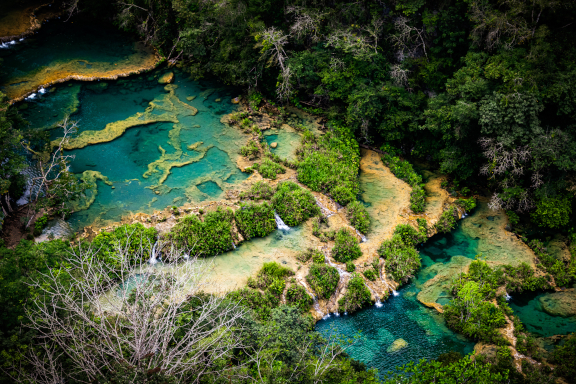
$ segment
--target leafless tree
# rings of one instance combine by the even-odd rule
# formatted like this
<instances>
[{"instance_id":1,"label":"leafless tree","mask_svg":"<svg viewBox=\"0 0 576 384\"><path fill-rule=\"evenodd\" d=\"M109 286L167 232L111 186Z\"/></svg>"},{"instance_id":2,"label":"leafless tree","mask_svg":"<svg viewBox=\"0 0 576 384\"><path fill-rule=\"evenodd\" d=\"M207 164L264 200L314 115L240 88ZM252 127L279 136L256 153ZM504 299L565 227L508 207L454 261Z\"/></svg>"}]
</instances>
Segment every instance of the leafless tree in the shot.
<instances>
[{"instance_id":1,"label":"leafless tree","mask_svg":"<svg viewBox=\"0 0 576 384\"><path fill-rule=\"evenodd\" d=\"M396 34L391 35L390 38L394 46L398 49L397 56L398 61L403 61L405 57L416 57L422 52L427 58L427 46L425 36L425 30L409 25L409 19L401 15L394 20L394 25L396 32Z\"/></svg>"},{"instance_id":2,"label":"leafless tree","mask_svg":"<svg viewBox=\"0 0 576 384\"><path fill-rule=\"evenodd\" d=\"M98 256L99 250L80 244L75 248L62 269L52 269L31 286L42 294L36 305L26 307L31 328L37 331L39 338L49 352L56 346L65 354L73 369L68 372L61 372L51 359L30 360L36 373L49 377L79 377L80 372L92 382L108 371L114 372L120 362L129 367L159 371L187 382L197 382L204 375L233 375L232 369L215 368L213 363L218 359L229 355L233 349L241 346L238 321L244 316L245 309L237 303L226 300L225 295L203 295L202 291L208 283L203 279L204 270L197 261L172 247L166 246L163 259L176 261L162 267L148 263L150 256L142 240L135 251L130 249L133 233L127 233L126 245L116 244L113 253L105 259Z\"/></svg>"},{"instance_id":3,"label":"leafless tree","mask_svg":"<svg viewBox=\"0 0 576 384\"><path fill-rule=\"evenodd\" d=\"M379 38L382 32L383 20L378 18L377 19L373 19L370 25L362 28L358 28L338 29L328 36L326 40L326 45L331 46L352 54L357 58L362 59L368 59L372 56L377 53Z\"/></svg>"},{"instance_id":4,"label":"leafless tree","mask_svg":"<svg viewBox=\"0 0 576 384\"><path fill-rule=\"evenodd\" d=\"M297 6L288 6L286 10L286 14L294 14L295 18L294 22L290 28L291 34L299 38L309 36L312 42L317 42L323 37L320 33L320 22L327 14L314 10L306 10L305 8Z\"/></svg>"},{"instance_id":5,"label":"leafless tree","mask_svg":"<svg viewBox=\"0 0 576 384\"><path fill-rule=\"evenodd\" d=\"M520 146L509 150L501 143L492 138L480 138L479 143L483 151L484 156L489 160L489 163L481 167L480 173L488 176L495 175L499 175L509 171L516 176L524 174L526 162L531 158L531 150L529 146Z\"/></svg>"},{"instance_id":6,"label":"leafless tree","mask_svg":"<svg viewBox=\"0 0 576 384\"><path fill-rule=\"evenodd\" d=\"M400 64L395 64L391 66L391 68L390 75L395 85L400 86L406 86L408 83L408 74L410 71L406 69L403 69Z\"/></svg>"},{"instance_id":7,"label":"leafless tree","mask_svg":"<svg viewBox=\"0 0 576 384\"><path fill-rule=\"evenodd\" d=\"M31 149L27 142L22 143L24 148L33 154L37 161L37 168L40 176L34 177L30 180L31 184L29 203L29 210L35 209L40 198L53 199L58 196L62 199L64 204L76 196L79 192L77 180L71 174L68 168L70 162L74 159L75 155L66 155L63 150L65 145L69 140L71 136L77 132L77 122L70 121L68 115L58 125L63 131L63 136L59 139L52 142L52 148L45 152L38 152ZM35 215L29 213L29 217L26 227L30 225Z\"/></svg>"},{"instance_id":8,"label":"leafless tree","mask_svg":"<svg viewBox=\"0 0 576 384\"><path fill-rule=\"evenodd\" d=\"M282 32L273 27L271 27L258 34L257 37L261 51L263 57L268 57L268 65L280 65L282 81L277 86L277 91L278 97L282 100L288 99L292 92L292 86L290 82L290 78L292 74L287 62L288 57L284 49L284 45L288 43L289 35Z\"/></svg>"}]
</instances>

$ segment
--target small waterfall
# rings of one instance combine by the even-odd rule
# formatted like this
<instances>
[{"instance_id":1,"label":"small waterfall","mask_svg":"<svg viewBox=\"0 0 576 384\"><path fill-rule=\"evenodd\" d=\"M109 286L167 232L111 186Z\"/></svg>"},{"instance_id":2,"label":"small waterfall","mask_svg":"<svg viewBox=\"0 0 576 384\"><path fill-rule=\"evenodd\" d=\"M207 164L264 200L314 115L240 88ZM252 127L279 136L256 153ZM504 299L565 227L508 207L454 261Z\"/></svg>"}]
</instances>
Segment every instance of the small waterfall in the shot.
<instances>
[{"instance_id":1,"label":"small waterfall","mask_svg":"<svg viewBox=\"0 0 576 384\"><path fill-rule=\"evenodd\" d=\"M505 297L506 301L508 301L512 298L506 291L505 293Z\"/></svg>"},{"instance_id":2,"label":"small waterfall","mask_svg":"<svg viewBox=\"0 0 576 384\"><path fill-rule=\"evenodd\" d=\"M183 256L184 260L188 261L190 257L189 254L190 253L185 253Z\"/></svg>"},{"instance_id":3,"label":"small waterfall","mask_svg":"<svg viewBox=\"0 0 576 384\"><path fill-rule=\"evenodd\" d=\"M324 206L316 199L316 204L320 209L323 215L327 217L327 218L335 214L334 213L334 212L328 209Z\"/></svg>"},{"instance_id":4,"label":"small waterfall","mask_svg":"<svg viewBox=\"0 0 576 384\"><path fill-rule=\"evenodd\" d=\"M232 240L232 245L233 249L236 249L237 248L234 242Z\"/></svg>"},{"instance_id":5,"label":"small waterfall","mask_svg":"<svg viewBox=\"0 0 576 384\"><path fill-rule=\"evenodd\" d=\"M290 227L285 224L279 215L275 212L274 213L275 220L276 222L277 228L283 231L289 231L290 229Z\"/></svg>"},{"instance_id":6,"label":"small waterfall","mask_svg":"<svg viewBox=\"0 0 576 384\"><path fill-rule=\"evenodd\" d=\"M36 97L36 93L32 93L32 94L25 98L25 100L32 100Z\"/></svg>"},{"instance_id":7,"label":"small waterfall","mask_svg":"<svg viewBox=\"0 0 576 384\"><path fill-rule=\"evenodd\" d=\"M361 233L356 229L355 230L357 234L357 235L361 237L361 242L366 242L367 240L367 238Z\"/></svg>"},{"instance_id":8,"label":"small waterfall","mask_svg":"<svg viewBox=\"0 0 576 384\"><path fill-rule=\"evenodd\" d=\"M318 314L324 318L322 319L326 318L323 313L320 309L319 303L317 297L313 294L310 291L307 285L304 281L300 280L298 280L300 284L304 287L308 295L312 297L313 301L313 306L315 310ZM330 315L331 314L326 315L329 317Z\"/></svg>"},{"instance_id":9,"label":"small waterfall","mask_svg":"<svg viewBox=\"0 0 576 384\"><path fill-rule=\"evenodd\" d=\"M39 92L37 93L44 94L46 93L46 89L45 88L41 88L37 91Z\"/></svg>"},{"instance_id":10,"label":"small waterfall","mask_svg":"<svg viewBox=\"0 0 576 384\"><path fill-rule=\"evenodd\" d=\"M151 252L151 256L149 260L149 264L154 265L158 262L156 255L156 250L158 242L159 241L156 241L153 247Z\"/></svg>"},{"instance_id":11,"label":"small waterfall","mask_svg":"<svg viewBox=\"0 0 576 384\"><path fill-rule=\"evenodd\" d=\"M399 293L387 282L385 278L381 275L380 277L382 282L392 291L393 296L399 296Z\"/></svg>"},{"instance_id":12,"label":"small waterfall","mask_svg":"<svg viewBox=\"0 0 576 384\"><path fill-rule=\"evenodd\" d=\"M325 257L325 261L331 266L337 269L338 273L339 273L340 277L345 276L351 275L347 272L346 272L338 267L338 265L334 264L326 255Z\"/></svg>"},{"instance_id":13,"label":"small waterfall","mask_svg":"<svg viewBox=\"0 0 576 384\"><path fill-rule=\"evenodd\" d=\"M379 297L373 289L367 284L365 284L365 285L374 296L376 300L375 305L375 306L379 308L383 306L383 304L381 302Z\"/></svg>"}]
</instances>

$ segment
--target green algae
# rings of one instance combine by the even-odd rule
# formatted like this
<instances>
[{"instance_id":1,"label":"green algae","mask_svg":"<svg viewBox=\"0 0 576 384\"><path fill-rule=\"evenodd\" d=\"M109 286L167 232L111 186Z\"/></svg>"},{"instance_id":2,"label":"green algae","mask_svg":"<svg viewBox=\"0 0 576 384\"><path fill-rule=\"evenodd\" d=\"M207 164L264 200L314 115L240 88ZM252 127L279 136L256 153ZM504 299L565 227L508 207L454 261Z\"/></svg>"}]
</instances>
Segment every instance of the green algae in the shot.
<instances>
[{"instance_id":1,"label":"green algae","mask_svg":"<svg viewBox=\"0 0 576 384\"><path fill-rule=\"evenodd\" d=\"M81 181L86 184L88 188L86 190L83 197L78 200L71 202L71 204L73 211L79 211L88 209L92 205L96 199L98 192L97 180L101 181L105 184L109 186L113 186L113 183L105 176L99 171L94 171L88 170L83 172L80 178Z\"/></svg>"}]
</instances>

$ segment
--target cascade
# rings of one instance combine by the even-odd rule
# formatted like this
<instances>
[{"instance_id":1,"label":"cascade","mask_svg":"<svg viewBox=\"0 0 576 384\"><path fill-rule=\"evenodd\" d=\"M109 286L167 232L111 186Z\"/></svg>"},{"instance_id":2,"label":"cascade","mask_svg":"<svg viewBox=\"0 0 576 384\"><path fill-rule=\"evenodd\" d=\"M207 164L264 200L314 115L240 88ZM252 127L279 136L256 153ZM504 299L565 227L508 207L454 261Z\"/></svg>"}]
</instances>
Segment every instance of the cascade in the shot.
<instances>
[{"instance_id":1,"label":"cascade","mask_svg":"<svg viewBox=\"0 0 576 384\"><path fill-rule=\"evenodd\" d=\"M290 227L286 225L280 217L275 211L274 214L274 215L276 223L278 229L284 231L289 231L290 229Z\"/></svg>"},{"instance_id":2,"label":"cascade","mask_svg":"<svg viewBox=\"0 0 576 384\"><path fill-rule=\"evenodd\" d=\"M365 285L374 296L376 300L375 305L375 306L379 308L383 306L383 304L381 302L379 297L373 289L367 284L365 284Z\"/></svg>"},{"instance_id":3,"label":"cascade","mask_svg":"<svg viewBox=\"0 0 576 384\"><path fill-rule=\"evenodd\" d=\"M345 276L351 275L349 273L344 271L337 266L339 265L334 264L326 255L325 257L325 261L331 266L337 269L338 273L339 273L340 277Z\"/></svg>"},{"instance_id":4,"label":"cascade","mask_svg":"<svg viewBox=\"0 0 576 384\"><path fill-rule=\"evenodd\" d=\"M232 245L233 249L236 249L237 248L234 242L232 240Z\"/></svg>"},{"instance_id":5,"label":"cascade","mask_svg":"<svg viewBox=\"0 0 576 384\"><path fill-rule=\"evenodd\" d=\"M366 242L367 240L367 238L361 233L356 229L355 230L357 234L357 235L361 237L361 242Z\"/></svg>"},{"instance_id":6,"label":"cascade","mask_svg":"<svg viewBox=\"0 0 576 384\"><path fill-rule=\"evenodd\" d=\"M151 252L151 256L149 260L149 264L154 265L158 262L156 255L156 250L158 242L159 241L156 241L153 247Z\"/></svg>"},{"instance_id":7,"label":"cascade","mask_svg":"<svg viewBox=\"0 0 576 384\"><path fill-rule=\"evenodd\" d=\"M506 301L508 301L512 298L506 291L505 293L505 297Z\"/></svg>"},{"instance_id":8,"label":"cascade","mask_svg":"<svg viewBox=\"0 0 576 384\"><path fill-rule=\"evenodd\" d=\"M310 291L307 285L304 281L300 280L298 280L300 284L304 287L308 295L312 297L313 301L313 306L317 313L318 313L324 318L326 317L320 309L320 308L317 297L313 294ZM329 317L330 315L328 314L327 316Z\"/></svg>"}]
</instances>

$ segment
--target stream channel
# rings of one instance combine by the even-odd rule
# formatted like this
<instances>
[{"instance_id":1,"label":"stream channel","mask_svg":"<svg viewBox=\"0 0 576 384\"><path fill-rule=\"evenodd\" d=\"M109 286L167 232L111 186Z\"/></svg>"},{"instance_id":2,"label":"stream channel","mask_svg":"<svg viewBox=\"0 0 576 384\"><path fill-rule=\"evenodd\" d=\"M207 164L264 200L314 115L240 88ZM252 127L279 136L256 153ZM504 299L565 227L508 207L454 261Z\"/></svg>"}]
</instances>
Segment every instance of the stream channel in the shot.
<instances>
[{"instance_id":1,"label":"stream channel","mask_svg":"<svg viewBox=\"0 0 576 384\"><path fill-rule=\"evenodd\" d=\"M75 231L89 225L101 226L119 220L130 211L150 213L168 206L222 199L226 190L249 178L237 165L240 148L250 139L247 134L220 122L223 116L234 111L236 107L231 101L242 91L211 81L191 81L182 71L163 67L117 80L73 81L37 88L74 75L102 77L134 72L155 62L154 54L147 48L116 32L53 20L32 37L2 49L0 55L4 60L0 77L0 90L15 98L29 96L17 105L32 129L49 129L52 139L58 139L62 132L56 127L66 114L79 123L79 138L72 140L66 153L76 156L70 168L93 186L68 222ZM452 233L433 237L419 249L423 264L416 278L384 302L351 315L330 315L317 323L317 330L326 335L334 332L350 337L360 334L359 340L349 351L350 355L385 374L396 366L421 359L431 359L451 350L470 354L475 344L449 330L436 310L424 306L422 302L445 305L450 299L447 287L451 280L480 253L493 265L526 262L533 265L533 253L504 229L505 215L492 213L481 203L475 212L461 221ZM285 248L295 253L311 245L311 231L303 226L287 231L279 230L265 238L247 242L235 250L210 259L218 271L213 277L223 282L225 290L236 288L279 250ZM543 337L576 331L576 320L546 314L538 303L546 294L535 297L512 298L511 305L532 332ZM375 173L361 173L362 199L380 227L372 229L373 243L377 234L391 231L386 225L394 216L395 189L380 186ZM266 131L266 142L278 142L277 154L291 159L299 141L299 134L279 129ZM174 82L168 85L159 83L159 78L169 72L176 74ZM405 341L404 347L393 351L390 345L399 338ZM377 158L372 166L376 169L384 168Z\"/></svg>"}]
</instances>

